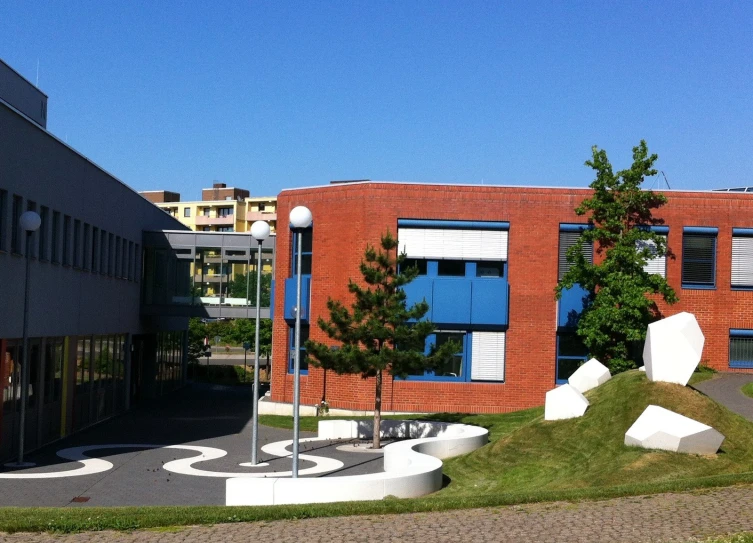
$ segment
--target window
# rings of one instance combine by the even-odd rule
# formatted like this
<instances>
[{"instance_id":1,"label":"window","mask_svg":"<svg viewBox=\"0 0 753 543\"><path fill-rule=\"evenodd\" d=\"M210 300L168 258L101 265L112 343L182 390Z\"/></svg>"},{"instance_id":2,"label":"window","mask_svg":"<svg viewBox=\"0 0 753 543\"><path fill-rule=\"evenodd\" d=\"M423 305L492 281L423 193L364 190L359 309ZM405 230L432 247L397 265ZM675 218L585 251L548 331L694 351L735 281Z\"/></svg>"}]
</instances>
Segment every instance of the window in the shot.
<instances>
[{"instance_id":1,"label":"window","mask_svg":"<svg viewBox=\"0 0 753 543\"><path fill-rule=\"evenodd\" d=\"M302 236L301 271L302 275L310 275L312 272L312 252L313 238L312 229L310 228L303 230L301 238ZM297 273L297 266L298 248L297 248L299 236L297 232L293 232L293 260L291 268L294 277Z\"/></svg>"},{"instance_id":2,"label":"window","mask_svg":"<svg viewBox=\"0 0 753 543\"><path fill-rule=\"evenodd\" d=\"M217 232L233 232L234 230L235 229L231 226L225 226L223 227L217 227Z\"/></svg>"},{"instance_id":3,"label":"window","mask_svg":"<svg viewBox=\"0 0 753 543\"><path fill-rule=\"evenodd\" d=\"M732 253L731 284L732 288L736 288L749 289L753 288L753 229L747 228L734 228L732 240Z\"/></svg>"},{"instance_id":4,"label":"window","mask_svg":"<svg viewBox=\"0 0 753 543\"><path fill-rule=\"evenodd\" d=\"M73 267L81 267L81 257L82 253L80 245L81 239L81 224L80 220L74 220L73 237Z\"/></svg>"},{"instance_id":5,"label":"window","mask_svg":"<svg viewBox=\"0 0 753 543\"><path fill-rule=\"evenodd\" d=\"M7 191L4 190L0 190L0 251L6 251L6 239L7 225L6 227L7 213L6 209L7 203Z\"/></svg>"},{"instance_id":6,"label":"window","mask_svg":"<svg viewBox=\"0 0 753 543\"><path fill-rule=\"evenodd\" d=\"M498 381L503 382L505 375L505 346L506 334L503 332L473 332L471 349L472 355L472 369L471 376L472 380L491 381Z\"/></svg>"},{"instance_id":7,"label":"window","mask_svg":"<svg viewBox=\"0 0 753 543\"><path fill-rule=\"evenodd\" d=\"M266 207L265 208L265 204L261 203L259 204L258 205L258 211L261 212L265 211Z\"/></svg>"},{"instance_id":8,"label":"window","mask_svg":"<svg viewBox=\"0 0 753 543\"><path fill-rule=\"evenodd\" d=\"M29 238L29 244L27 257L32 258L36 258L38 253L37 250L37 233L36 231L30 234L27 232L22 232L22 236L24 237L24 244ZM36 212L36 203L32 201L27 201L27 211L31 211ZM27 249L25 245L23 251L26 253Z\"/></svg>"},{"instance_id":9,"label":"window","mask_svg":"<svg viewBox=\"0 0 753 543\"><path fill-rule=\"evenodd\" d=\"M425 259L406 258L403 262L401 266L404 269L410 267L418 267L418 276L423 276L427 275L427 260Z\"/></svg>"},{"instance_id":10,"label":"window","mask_svg":"<svg viewBox=\"0 0 753 543\"><path fill-rule=\"evenodd\" d=\"M122 252L121 263L121 271L120 276L124 279L128 279L129 271L129 260L128 241L124 239L122 241L121 254Z\"/></svg>"},{"instance_id":11,"label":"window","mask_svg":"<svg viewBox=\"0 0 753 543\"><path fill-rule=\"evenodd\" d=\"M573 224L560 224L558 264L558 281L562 279L566 273L570 270L571 265L567 260L567 253L570 248L577 244L583 231L589 227L587 225ZM582 254L588 263L593 263L593 245L589 243L583 245L582 250Z\"/></svg>"},{"instance_id":12,"label":"window","mask_svg":"<svg viewBox=\"0 0 753 543\"><path fill-rule=\"evenodd\" d=\"M121 276L120 270L121 266L121 238L117 235L115 241L114 270L113 274L116 278Z\"/></svg>"},{"instance_id":13,"label":"window","mask_svg":"<svg viewBox=\"0 0 753 543\"><path fill-rule=\"evenodd\" d=\"M91 228L89 224L84 224L84 231L82 253L82 267L87 270L89 270L91 266L91 253L90 249L91 237Z\"/></svg>"},{"instance_id":14,"label":"window","mask_svg":"<svg viewBox=\"0 0 753 543\"><path fill-rule=\"evenodd\" d=\"M715 274L716 268L715 263L717 228L693 227L685 227L683 233L682 274L682 287L692 289L715 289Z\"/></svg>"},{"instance_id":15,"label":"window","mask_svg":"<svg viewBox=\"0 0 753 543\"><path fill-rule=\"evenodd\" d=\"M504 276L504 262L481 261L476 263L476 277L482 277L499 278Z\"/></svg>"},{"instance_id":16,"label":"window","mask_svg":"<svg viewBox=\"0 0 753 543\"><path fill-rule=\"evenodd\" d=\"M137 283L139 282L142 274L141 261L141 252L139 244L135 244L134 255L134 278Z\"/></svg>"},{"instance_id":17,"label":"window","mask_svg":"<svg viewBox=\"0 0 753 543\"><path fill-rule=\"evenodd\" d=\"M210 216L210 209L209 207L205 207L203 210L203 216L208 217Z\"/></svg>"},{"instance_id":18,"label":"window","mask_svg":"<svg viewBox=\"0 0 753 543\"><path fill-rule=\"evenodd\" d=\"M437 272L439 276L456 276L461 277L465 276L465 262L462 260L438 260L438 270Z\"/></svg>"},{"instance_id":19,"label":"window","mask_svg":"<svg viewBox=\"0 0 753 543\"><path fill-rule=\"evenodd\" d=\"M40 215L41 221L40 228L38 232L38 240L39 242L38 249L39 260L47 260L48 256L47 252L49 219L49 208L41 205L40 210Z\"/></svg>"},{"instance_id":20,"label":"window","mask_svg":"<svg viewBox=\"0 0 753 543\"><path fill-rule=\"evenodd\" d=\"M191 211L190 207L185 207L184 210L184 217L191 217Z\"/></svg>"},{"instance_id":21,"label":"window","mask_svg":"<svg viewBox=\"0 0 753 543\"><path fill-rule=\"evenodd\" d=\"M11 252L18 254L20 254L20 227L19 222L22 211L22 205L23 201L21 196L14 195L12 204L11 227Z\"/></svg>"},{"instance_id":22,"label":"window","mask_svg":"<svg viewBox=\"0 0 753 543\"><path fill-rule=\"evenodd\" d=\"M468 376L467 359L467 346L466 342L470 339L470 334L463 331L437 331L427 336L426 342L425 354L432 354L446 343L452 341L456 342L459 346L459 350L442 361L432 370L418 370L408 377L409 379L428 380L455 381L466 381Z\"/></svg>"},{"instance_id":23,"label":"window","mask_svg":"<svg viewBox=\"0 0 753 543\"><path fill-rule=\"evenodd\" d=\"M656 256L656 243L652 240L641 240L636 243L637 249L648 249L649 253L654 257L647 259L646 263L643 268L646 273L659 275L666 279L666 255ZM665 245L667 241L668 227L662 226L654 226L650 227L643 227L660 236L664 239Z\"/></svg>"},{"instance_id":24,"label":"window","mask_svg":"<svg viewBox=\"0 0 753 543\"><path fill-rule=\"evenodd\" d=\"M753 330L730 329L729 352L729 367L734 368L753 368Z\"/></svg>"},{"instance_id":25,"label":"window","mask_svg":"<svg viewBox=\"0 0 753 543\"><path fill-rule=\"evenodd\" d=\"M113 233L108 234L108 248L107 252L108 256L107 273L108 276L112 276L114 272L115 260L115 237Z\"/></svg>"},{"instance_id":26,"label":"window","mask_svg":"<svg viewBox=\"0 0 753 543\"><path fill-rule=\"evenodd\" d=\"M131 240L128 243L128 258L127 275L127 279L132 282L134 278L134 272L133 274L134 266L134 244Z\"/></svg>"},{"instance_id":27,"label":"window","mask_svg":"<svg viewBox=\"0 0 753 543\"><path fill-rule=\"evenodd\" d=\"M305 342L309 339L309 333L310 329L309 325L301 323L300 330L300 374L308 374L308 363L307 354L305 346ZM295 345L295 326L291 326L289 329L289 362L288 373L293 373L295 360L294 361Z\"/></svg>"},{"instance_id":28,"label":"window","mask_svg":"<svg viewBox=\"0 0 753 543\"><path fill-rule=\"evenodd\" d=\"M71 265L70 241L71 223L71 217L65 214L63 221L63 227L62 242L63 246L62 251L62 261L63 265Z\"/></svg>"},{"instance_id":29,"label":"window","mask_svg":"<svg viewBox=\"0 0 753 543\"><path fill-rule=\"evenodd\" d=\"M507 261L508 234L509 222L442 221L433 221L410 219L398 219L399 252L405 252L409 258L423 258L431 260L480 260Z\"/></svg>"},{"instance_id":30,"label":"window","mask_svg":"<svg viewBox=\"0 0 753 543\"><path fill-rule=\"evenodd\" d=\"M218 208L217 212L217 216L220 217L226 217L233 216L233 208L231 207L226 207L224 208Z\"/></svg>"},{"instance_id":31,"label":"window","mask_svg":"<svg viewBox=\"0 0 753 543\"><path fill-rule=\"evenodd\" d=\"M100 258L99 269L99 273L105 275L107 272L107 247L108 233L102 229L100 232L100 250L99 254Z\"/></svg>"},{"instance_id":32,"label":"window","mask_svg":"<svg viewBox=\"0 0 753 543\"><path fill-rule=\"evenodd\" d=\"M51 261L55 263L59 263L59 239L60 217L60 212L56 211L53 211L52 227L51 244Z\"/></svg>"},{"instance_id":33,"label":"window","mask_svg":"<svg viewBox=\"0 0 753 543\"><path fill-rule=\"evenodd\" d=\"M95 273L99 271L99 229L93 226L92 233L91 258L91 271Z\"/></svg>"},{"instance_id":34,"label":"window","mask_svg":"<svg viewBox=\"0 0 753 543\"><path fill-rule=\"evenodd\" d=\"M557 353L556 384L564 384L567 380L588 357L588 350L574 331L562 331L557 334Z\"/></svg>"}]
</instances>

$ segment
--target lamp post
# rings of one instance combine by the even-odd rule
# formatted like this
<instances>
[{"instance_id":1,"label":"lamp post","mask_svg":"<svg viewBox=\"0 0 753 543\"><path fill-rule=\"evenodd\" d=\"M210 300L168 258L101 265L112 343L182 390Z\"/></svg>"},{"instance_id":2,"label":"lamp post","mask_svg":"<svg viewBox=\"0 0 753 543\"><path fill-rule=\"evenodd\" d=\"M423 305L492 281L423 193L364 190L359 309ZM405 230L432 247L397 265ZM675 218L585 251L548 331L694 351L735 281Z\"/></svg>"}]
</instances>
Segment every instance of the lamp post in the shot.
<instances>
[{"instance_id":1,"label":"lamp post","mask_svg":"<svg viewBox=\"0 0 753 543\"><path fill-rule=\"evenodd\" d=\"M20 229L25 233L25 282L22 339L21 393L20 428L19 436L18 453L17 461L8 465L12 467L30 467L36 464L29 462L24 462L24 453L26 410L28 401L29 371L29 350L28 331L29 309L30 283L31 239L34 232L38 230L41 224L41 217L35 211L26 211L19 218Z\"/></svg>"},{"instance_id":2,"label":"lamp post","mask_svg":"<svg viewBox=\"0 0 753 543\"><path fill-rule=\"evenodd\" d=\"M258 412L259 390L259 354L260 350L259 346L260 338L261 275L262 257L262 245L264 240L267 239L270 233L270 225L265 221L255 221L251 227L251 235L258 241L257 262L256 308L255 335L254 380L253 389L253 415L252 438L252 447L251 464L255 466L257 462L258 434Z\"/></svg>"},{"instance_id":3,"label":"lamp post","mask_svg":"<svg viewBox=\"0 0 753 543\"><path fill-rule=\"evenodd\" d=\"M289 217L290 227L296 237L297 258L296 263L296 305L294 368L293 414L294 418L293 429L293 445L292 478L298 478L299 438L300 373L300 339L301 317L302 247L303 230L311 226L312 222L312 212L304 206L297 206L291 210Z\"/></svg>"}]
</instances>

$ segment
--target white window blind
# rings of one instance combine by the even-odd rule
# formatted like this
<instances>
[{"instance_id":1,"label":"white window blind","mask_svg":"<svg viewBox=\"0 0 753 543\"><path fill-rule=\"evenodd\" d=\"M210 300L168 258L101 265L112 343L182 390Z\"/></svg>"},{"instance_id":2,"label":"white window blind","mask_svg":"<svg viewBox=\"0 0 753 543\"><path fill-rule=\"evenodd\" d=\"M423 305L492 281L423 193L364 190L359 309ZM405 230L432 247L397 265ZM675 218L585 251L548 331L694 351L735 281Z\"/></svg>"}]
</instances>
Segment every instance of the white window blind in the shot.
<instances>
[{"instance_id":1,"label":"white window blind","mask_svg":"<svg viewBox=\"0 0 753 543\"><path fill-rule=\"evenodd\" d=\"M666 276L666 256L658 256L651 259L649 259L644 266L644 271L650 274L657 274L665 278ZM650 249L652 253L655 253L656 247L655 243L651 240L644 240L637 242L638 249L645 247ZM662 236L665 240L666 244L666 236Z\"/></svg>"},{"instance_id":2,"label":"white window blind","mask_svg":"<svg viewBox=\"0 0 753 543\"><path fill-rule=\"evenodd\" d=\"M472 380L495 381L504 381L505 369L505 332L472 332L472 367L471 376Z\"/></svg>"},{"instance_id":3,"label":"white window blind","mask_svg":"<svg viewBox=\"0 0 753 543\"><path fill-rule=\"evenodd\" d=\"M732 286L753 286L753 237L732 236L732 259L731 282Z\"/></svg>"},{"instance_id":4,"label":"white window blind","mask_svg":"<svg viewBox=\"0 0 753 543\"><path fill-rule=\"evenodd\" d=\"M569 270L571 266L566 257L568 250L578 242L582 232L565 231L561 231L559 237L559 243L558 266L559 270L558 277L560 281ZM582 248L582 253L588 263L593 263L593 244L584 244Z\"/></svg>"},{"instance_id":5,"label":"white window blind","mask_svg":"<svg viewBox=\"0 0 753 543\"><path fill-rule=\"evenodd\" d=\"M417 258L443 260L467 260L492 261L507 260L508 232L503 230L483 230L398 228L399 247L401 252L405 252L409 258Z\"/></svg>"}]
</instances>

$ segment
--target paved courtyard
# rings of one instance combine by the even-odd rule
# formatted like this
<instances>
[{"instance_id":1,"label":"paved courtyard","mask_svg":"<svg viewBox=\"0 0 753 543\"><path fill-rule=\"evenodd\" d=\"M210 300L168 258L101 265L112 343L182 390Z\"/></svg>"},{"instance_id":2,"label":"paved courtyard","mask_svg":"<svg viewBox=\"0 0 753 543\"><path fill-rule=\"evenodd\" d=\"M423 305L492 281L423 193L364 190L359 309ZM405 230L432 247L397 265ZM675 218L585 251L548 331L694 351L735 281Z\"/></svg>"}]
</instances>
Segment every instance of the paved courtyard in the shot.
<instances>
[{"instance_id":1,"label":"paved courtyard","mask_svg":"<svg viewBox=\"0 0 753 543\"><path fill-rule=\"evenodd\" d=\"M292 467L291 457L283 458L260 452L259 460L270 465L253 468L238 465L250 461L251 441L251 388L194 385L33 453L25 457L36 463L37 467L20 471L0 467L0 506L54 506L225 505L225 479L234 474L289 472ZM301 443L300 453L333 458L343 463L342 467L322 477L383 471L382 454L362 452L343 452L335 448L343 442ZM82 469L82 464L64 460L55 454L60 450L93 445L102 447L84 454L110 462L113 467L99 472L75 476L28 479L3 479L4 474L45 474ZM260 426L259 446L292 439L292 431ZM317 465L313 462L301 460L299 467L301 475ZM188 448L152 448L135 445L156 445L179 446ZM107 448L111 444L133 444L133 447ZM314 437L313 433L301 432L301 438ZM194 457L198 460L194 463L178 461Z\"/></svg>"}]
</instances>

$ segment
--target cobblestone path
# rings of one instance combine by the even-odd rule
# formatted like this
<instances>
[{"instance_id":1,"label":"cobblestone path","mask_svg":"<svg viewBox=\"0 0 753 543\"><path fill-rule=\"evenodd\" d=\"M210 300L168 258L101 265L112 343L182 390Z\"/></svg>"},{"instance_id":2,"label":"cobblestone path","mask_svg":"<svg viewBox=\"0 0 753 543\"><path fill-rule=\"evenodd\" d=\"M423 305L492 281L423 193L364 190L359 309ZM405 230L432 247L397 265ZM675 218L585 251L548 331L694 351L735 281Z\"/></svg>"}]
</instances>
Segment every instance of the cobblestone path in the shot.
<instances>
[{"instance_id":1,"label":"cobblestone path","mask_svg":"<svg viewBox=\"0 0 753 543\"><path fill-rule=\"evenodd\" d=\"M189 527L168 531L141 530L132 533L94 532L70 535L28 534L0 534L0 541L34 543L103 542L145 543L232 542L361 542L376 541L483 542L682 542L702 540L709 536L744 531L753 531L753 484L713 490L623 498L594 502L571 503L563 502L403 515L363 516L217 525L206 527Z\"/></svg>"}]
</instances>

